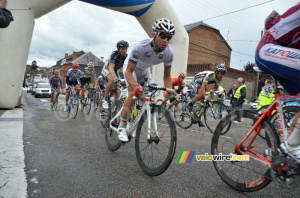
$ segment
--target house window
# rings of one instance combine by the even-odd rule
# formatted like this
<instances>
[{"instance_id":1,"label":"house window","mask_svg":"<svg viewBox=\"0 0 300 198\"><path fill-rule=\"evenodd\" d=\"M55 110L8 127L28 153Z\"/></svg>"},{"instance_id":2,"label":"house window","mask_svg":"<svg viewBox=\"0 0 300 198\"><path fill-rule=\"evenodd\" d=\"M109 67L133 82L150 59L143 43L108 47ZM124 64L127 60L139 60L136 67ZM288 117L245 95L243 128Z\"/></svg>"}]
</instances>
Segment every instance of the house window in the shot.
<instances>
[{"instance_id":1,"label":"house window","mask_svg":"<svg viewBox=\"0 0 300 198\"><path fill-rule=\"evenodd\" d=\"M227 61L223 60L221 61L221 65L222 65L226 66L226 62Z\"/></svg>"}]
</instances>

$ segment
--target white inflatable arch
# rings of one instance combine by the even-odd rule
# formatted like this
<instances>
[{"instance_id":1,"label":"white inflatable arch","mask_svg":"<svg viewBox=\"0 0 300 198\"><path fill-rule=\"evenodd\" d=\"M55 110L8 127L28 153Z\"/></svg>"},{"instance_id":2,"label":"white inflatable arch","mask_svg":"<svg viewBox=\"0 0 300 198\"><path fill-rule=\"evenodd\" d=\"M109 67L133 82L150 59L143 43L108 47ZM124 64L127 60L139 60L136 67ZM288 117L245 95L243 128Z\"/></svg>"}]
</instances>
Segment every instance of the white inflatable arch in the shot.
<instances>
[{"instance_id":1,"label":"white inflatable arch","mask_svg":"<svg viewBox=\"0 0 300 198\"><path fill-rule=\"evenodd\" d=\"M0 67L1 71L0 86L0 108L13 108L16 104L20 93L29 52L34 26L34 20L69 2L71 0L48 0L44 1L38 0L9 0L7 9L12 9L14 20L7 29L0 29ZM186 71L188 52L188 46L189 40L188 35L168 0L81 0L81 1L121 12L135 16L149 36L151 36L152 29L151 28L152 24L155 19L164 17L168 18L174 22L176 27L176 34L173 38L170 43L174 51L174 63L172 69L172 75L176 75L181 71ZM153 70L153 75L154 81L160 85L163 84L163 66L156 66ZM18 8L24 9L21 12Z\"/></svg>"}]
</instances>

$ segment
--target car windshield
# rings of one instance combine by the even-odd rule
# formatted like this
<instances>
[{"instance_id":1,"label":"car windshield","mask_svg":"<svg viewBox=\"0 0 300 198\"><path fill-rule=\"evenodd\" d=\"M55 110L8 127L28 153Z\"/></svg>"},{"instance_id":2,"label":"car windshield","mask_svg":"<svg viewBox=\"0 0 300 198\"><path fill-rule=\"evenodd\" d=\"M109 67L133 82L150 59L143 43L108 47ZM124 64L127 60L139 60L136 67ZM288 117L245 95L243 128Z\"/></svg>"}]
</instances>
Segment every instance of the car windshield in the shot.
<instances>
[{"instance_id":1,"label":"car windshield","mask_svg":"<svg viewBox=\"0 0 300 198\"><path fill-rule=\"evenodd\" d=\"M48 84L40 84L36 87L39 88L50 88L50 85Z\"/></svg>"}]
</instances>

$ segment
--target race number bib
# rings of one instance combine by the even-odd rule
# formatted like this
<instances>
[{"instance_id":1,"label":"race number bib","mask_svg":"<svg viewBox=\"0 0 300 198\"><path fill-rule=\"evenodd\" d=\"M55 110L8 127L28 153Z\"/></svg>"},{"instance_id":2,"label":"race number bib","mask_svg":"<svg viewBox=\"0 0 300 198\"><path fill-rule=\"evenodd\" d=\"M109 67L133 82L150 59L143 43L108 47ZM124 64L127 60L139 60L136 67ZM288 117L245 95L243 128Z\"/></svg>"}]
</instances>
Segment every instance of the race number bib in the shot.
<instances>
[{"instance_id":1,"label":"race number bib","mask_svg":"<svg viewBox=\"0 0 300 198\"><path fill-rule=\"evenodd\" d=\"M269 84L269 85L262 87L263 92L264 96L267 96L273 93L274 89L274 85L273 84Z\"/></svg>"}]
</instances>

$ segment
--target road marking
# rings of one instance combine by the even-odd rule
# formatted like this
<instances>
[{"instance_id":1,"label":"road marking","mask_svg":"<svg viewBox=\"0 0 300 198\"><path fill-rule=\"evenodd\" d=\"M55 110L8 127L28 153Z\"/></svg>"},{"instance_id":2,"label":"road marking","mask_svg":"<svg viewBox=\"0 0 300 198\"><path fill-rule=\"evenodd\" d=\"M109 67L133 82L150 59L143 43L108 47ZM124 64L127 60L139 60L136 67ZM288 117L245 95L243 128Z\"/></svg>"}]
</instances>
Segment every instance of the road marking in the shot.
<instances>
[{"instance_id":1,"label":"road marking","mask_svg":"<svg viewBox=\"0 0 300 198\"><path fill-rule=\"evenodd\" d=\"M21 120L23 117L23 109L14 109L12 110L7 110L0 118L8 121L1 121L0 124L0 180L0 193L1 197L27 197L27 184L25 170L23 143L23 119Z\"/></svg>"},{"instance_id":2,"label":"road marking","mask_svg":"<svg viewBox=\"0 0 300 198\"><path fill-rule=\"evenodd\" d=\"M48 100L44 99L40 99L40 101L44 103L49 102Z\"/></svg>"},{"instance_id":3,"label":"road marking","mask_svg":"<svg viewBox=\"0 0 300 198\"><path fill-rule=\"evenodd\" d=\"M197 132L208 135L214 135L211 133L207 133L199 130L199 131L191 129L184 129L190 131ZM222 137L226 138L230 138L231 140L231 137L226 136L222 135ZM164 124L161 125L169 126L170 125ZM181 129L183 128L177 127L175 128L180 129Z\"/></svg>"}]
</instances>

